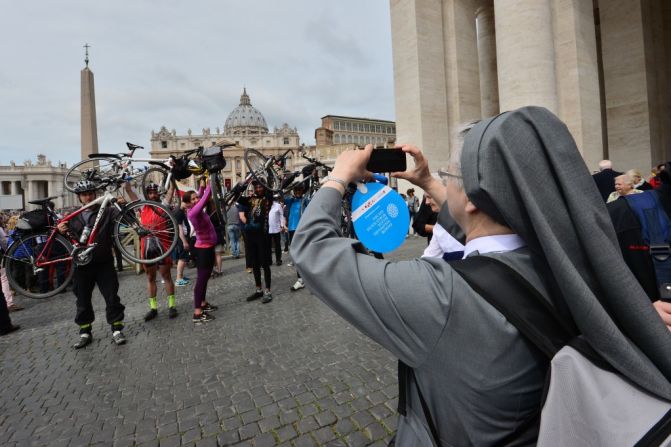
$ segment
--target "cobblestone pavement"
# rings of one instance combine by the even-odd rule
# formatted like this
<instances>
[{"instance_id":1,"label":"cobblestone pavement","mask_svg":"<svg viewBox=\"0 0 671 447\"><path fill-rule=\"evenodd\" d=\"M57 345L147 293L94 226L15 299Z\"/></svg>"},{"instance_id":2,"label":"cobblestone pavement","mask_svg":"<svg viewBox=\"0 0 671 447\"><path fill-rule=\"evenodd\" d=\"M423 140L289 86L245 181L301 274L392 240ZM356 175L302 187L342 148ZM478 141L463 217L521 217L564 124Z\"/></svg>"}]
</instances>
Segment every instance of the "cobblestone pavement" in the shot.
<instances>
[{"instance_id":1,"label":"cobblestone pavement","mask_svg":"<svg viewBox=\"0 0 671 447\"><path fill-rule=\"evenodd\" d=\"M178 319L168 320L164 293L159 298L159 317L146 324L142 318L147 309L145 278L126 271L120 275L122 301L126 306L126 346L111 345L110 332L104 318L104 302L96 290L94 297L96 316L93 344L78 352L71 348L79 333L74 323L74 296L69 292L43 301L16 298L27 309L10 315L23 329L0 339L0 446L74 446L97 445L122 446L304 446L321 445L344 446L386 446L396 427L397 382L395 361L388 352L356 331L306 290L288 291L295 280L294 269L286 265L289 256L285 255L284 265L272 268L274 302L264 305L257 301L249 303L243 298L253 291L253 277L244 270L244 259L224 261L225 275L211 280L208 292L211 301L220 306L214 321L200 326L191 323L192 286L177 287ZM425 238L410 239L388 259L407 259L417 256L425 246Z\"/></svg>"}]
</instances>

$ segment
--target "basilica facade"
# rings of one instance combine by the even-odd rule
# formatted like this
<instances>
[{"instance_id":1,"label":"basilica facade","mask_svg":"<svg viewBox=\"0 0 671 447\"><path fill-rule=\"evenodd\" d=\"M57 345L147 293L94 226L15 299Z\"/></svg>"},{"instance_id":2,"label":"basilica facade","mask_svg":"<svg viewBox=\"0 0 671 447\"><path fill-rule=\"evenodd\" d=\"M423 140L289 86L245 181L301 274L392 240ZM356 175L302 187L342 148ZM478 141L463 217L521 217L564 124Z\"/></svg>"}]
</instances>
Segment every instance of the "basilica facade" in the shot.
<instances>
[{"instance_id":1,"label":"basilica facade","mask_svg":"<svg viewBox=\"0 0 671 447\"><path fill-rule=\"evenodd\" d=\"M185 151L201 146L206 147L222 144L236 144L224 150L227 166L221 173L224 181L224 186L228 189L247 176L247 168L244 161L244 149L253 148L267 155L281 155L288 150L292 151L286 167L290 170L299 169L304 164L298 153L307 148L301 145L299 135L296 128L285 123L280 127L274 127L271 133L262 113L252 105L250 98L244 88L238 106L231 111L224 123L223 129L218 127L213 130L204 127L200 133L195 133L189 128L186 134L177 134L176 129L168 130L164 125L158 132L152 131L151 138L151 157L157 159L164 159L172 155L178 156Z\"/></svg>"}]
</instances>

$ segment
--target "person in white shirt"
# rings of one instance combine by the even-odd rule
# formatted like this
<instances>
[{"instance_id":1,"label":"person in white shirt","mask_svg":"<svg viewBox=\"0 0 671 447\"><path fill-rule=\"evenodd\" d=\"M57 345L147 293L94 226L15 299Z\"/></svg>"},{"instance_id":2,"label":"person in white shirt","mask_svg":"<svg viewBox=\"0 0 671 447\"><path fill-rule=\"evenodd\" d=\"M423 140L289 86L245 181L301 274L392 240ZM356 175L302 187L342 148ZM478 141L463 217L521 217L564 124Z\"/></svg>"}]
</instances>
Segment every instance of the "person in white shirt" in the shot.
<instances>
[{"instance_id":1,"label":"person in white shirt","mask_svg":"<svg viewBox=\"0 0 671 447\"><path fill-rule=\"evenodd\" d=\"M282 265L282 256L281 233L286 230L286 224L284 216L284 203L281 195L275 193L274 200L269 213L269 228L268 230L272 245L274 249L276 265L278 266Z\"/></svg>"}]
</instances>

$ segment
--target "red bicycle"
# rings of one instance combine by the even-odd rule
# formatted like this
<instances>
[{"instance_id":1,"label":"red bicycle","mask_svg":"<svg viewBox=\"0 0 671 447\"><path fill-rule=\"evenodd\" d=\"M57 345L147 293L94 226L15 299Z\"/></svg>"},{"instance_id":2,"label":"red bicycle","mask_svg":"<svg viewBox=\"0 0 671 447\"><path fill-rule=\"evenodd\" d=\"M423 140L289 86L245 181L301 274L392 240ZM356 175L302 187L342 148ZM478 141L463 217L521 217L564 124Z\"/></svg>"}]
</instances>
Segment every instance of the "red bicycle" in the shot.
<instances>
[{"instance_id":1,"label":"red bicycle","mask_svg":"<svg viewBox=\"0 0 671 447\"><path fill-rule=\"evenodd\" d=\"M13 234L13 240L6 253L3 262L10 285L18 293L33 298L48 298L61 292L71 281L74 271L73 266L90 264L92 257L92 253L96 245L96 236L104 211L111 206L114 210L113 227L113 241L123 257L131 262L145 264L156 263L169 255L176 245L178 237L178 226L169 208L160 203L143 200L122 205L118 203L112 192L118 189L124 181L121 175L100 179L93 174L89 179L98 182L100 189L106 190L103 195L61 219L48 204L53 197L29 202L41 206L41 210L31 211L44 222L31 225L25 220L23 228ZM79 240L71 232L64 235L57 230L58 223L70 221L86 210L100 204L94 224L90 229L85 229ZM148 258L139 253L137 248L151 242L158 242L163 249L154 253ZM158 218L152 219L150 224L142 224L141 217L142 212L155 214Z\"/></svg>"}]
</instances>

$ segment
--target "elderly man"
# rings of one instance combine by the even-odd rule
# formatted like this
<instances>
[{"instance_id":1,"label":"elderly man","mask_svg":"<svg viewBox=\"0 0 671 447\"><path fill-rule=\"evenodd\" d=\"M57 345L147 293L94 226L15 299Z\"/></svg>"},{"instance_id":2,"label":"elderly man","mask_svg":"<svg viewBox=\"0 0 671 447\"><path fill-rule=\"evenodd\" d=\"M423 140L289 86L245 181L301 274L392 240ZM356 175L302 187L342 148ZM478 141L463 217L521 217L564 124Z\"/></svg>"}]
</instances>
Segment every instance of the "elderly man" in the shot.
<instances>
[{"instance_id":1,"label":"elderly man","mask_svg":"<svg viewBox=\"0 0 671 447\"><path fill-rule=\"evenodd\" d=\"M402 148L415 159L415 169L394 175L410 181L428 192L440 207L447 206L452 217L466 234L465 256L491 257L509 266L535 288L566 324L571 336L579 336L629 380L656 395L671 399L671 335L622 260L608 213L566 126L545 108L529 107L495 116L476 125L466 134L463 149L453 151L448 169L443 172L443 183L432 177L422 151L409 145ZM308 288L350 323L385 347L414 371L414 380L404 382L406 393L398 397L406 404L398 425L396 446L456 445L534 445L538 430L538 417L548 363L505 317L476 292L449 264L440 259L426 258L397 262L375 259L363 253L357 240L340 238L338 228L341 198L348 183L371 176L365 167L372 151L370 144L364 151L345 151L339 156L331 174L306 211L294 238L294 258ZM452 225L438 219L446 229Z\"/></svg>"},{"instance_id":2,"label":"elderly man","mask_svg":"<svg viewBox=\"0 0 671 447\"><path fill-rule=\"evenodd\" d=\"M627 195L641 193L642 191L634 188L634 181L628 174L623 174L615 177L614 184L615 190L607 197L606 203L609 203Z\"/></svg>"},{"instance_id":3,"label":"elderly man","mask_svg":"<svg viewBox=\"0 0 671 447\"><path fill-rule=\"evenodd\" d=\"M610 193L614 191L614 180L616 176L623 174L612 169L612 162L609 160L601 160L598 165L599 167L599 172L592 175L592 177L604 201L606 201Z\"/></svg>"}]
</instances>

